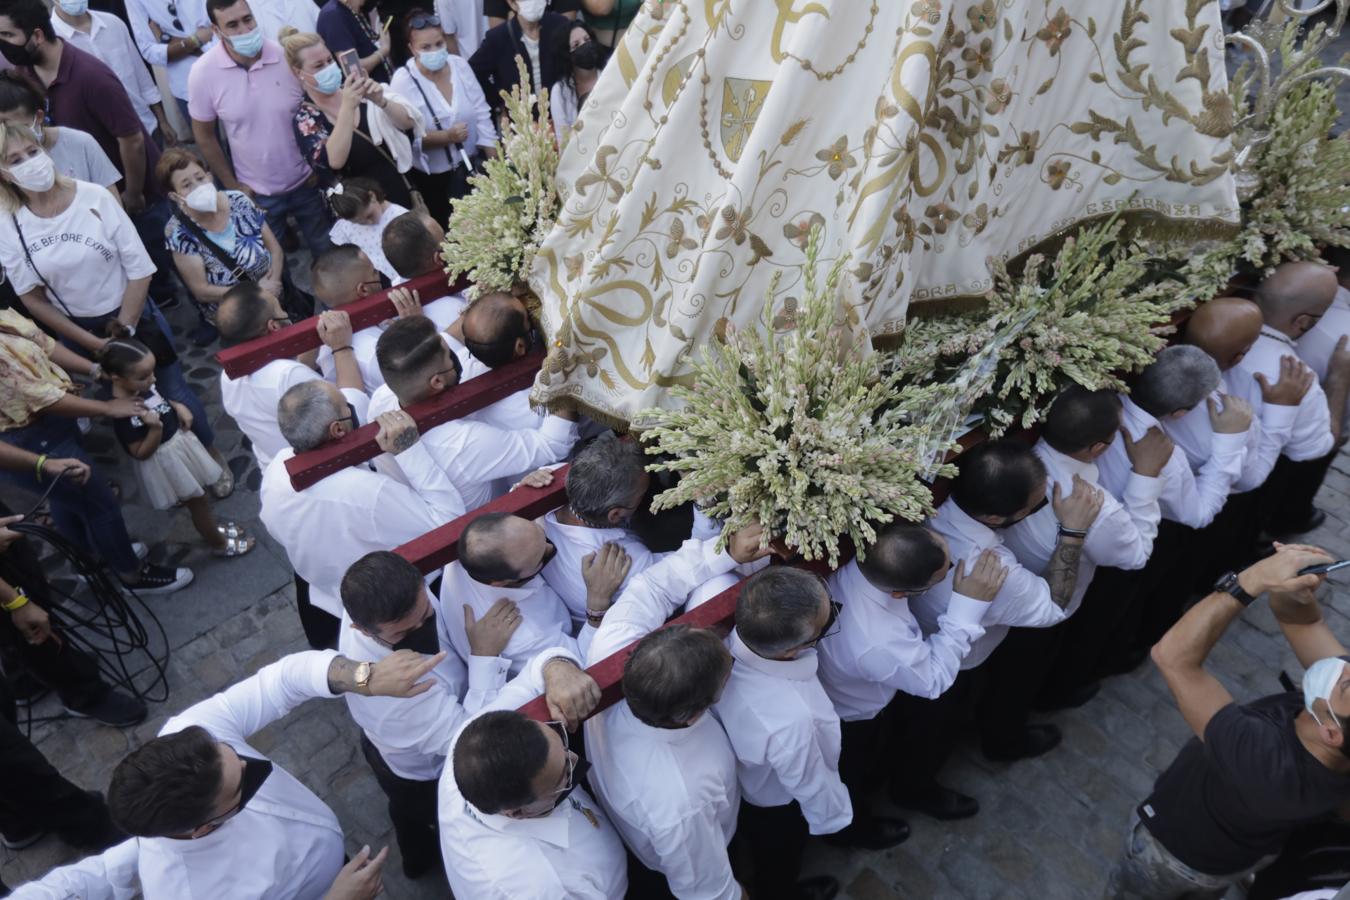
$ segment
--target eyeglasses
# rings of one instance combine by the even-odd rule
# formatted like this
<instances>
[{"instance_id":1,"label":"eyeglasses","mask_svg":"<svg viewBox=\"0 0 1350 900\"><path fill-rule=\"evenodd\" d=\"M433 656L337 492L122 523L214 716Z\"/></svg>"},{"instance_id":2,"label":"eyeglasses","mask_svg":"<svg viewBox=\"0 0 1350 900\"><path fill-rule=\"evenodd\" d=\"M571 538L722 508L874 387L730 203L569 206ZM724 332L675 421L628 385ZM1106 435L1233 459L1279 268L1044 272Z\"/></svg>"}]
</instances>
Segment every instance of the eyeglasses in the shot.
<instances>
[{"instance_id":1,"label":"eyeglasses","mask_svg":"<svg viewBox=\"0 0 1350 900\"><path fill-rule=\"evenodd\" d=\"M564 723L556 721L551 721L544 723L559 735L563 745L566 759L567 771L566 783L564 787L556 789L551 793L554 799L552 808L556 808L561 805L576 787L576 771L578 757L570 751L570 739Z\"/></svg>"},{"instance_id":2,"label":"eyeglasses","mask_svg":"<svg viewBox=\"0 0 1350 900\"><path fill-rule=\"evenodd\" d=\"M348 414L337 418L336 422L345 422L350 421L351 425L354 430L357 426L357 419L355 411L351 404L347 404Z\"/></svg>"},{"instance_id":3,"label":"eyeglasses","mask_svg":"<svg viewBox=\"0 0 1350 900\"><path fill-rule=\"evenodd\" d=\"M411 18L408 23L409 30L418 30L426 28L435 27L439 28L441 25L441 21L437 15L418 15Z\"/></svg>"},{"instance_id":4,"label":"eyeglasses","mask_svg":"<svg viewBox=\"0 0 1350 900\"><path fill-rule=\"evenodd\" d=\"M802 646L808 648L816 646L822 639L837 634L840 629L838 625L838 617L843 605L834 600L829 600L830 612L820 634L810 641L805 642Z\"/></svg>"}]
</instances>

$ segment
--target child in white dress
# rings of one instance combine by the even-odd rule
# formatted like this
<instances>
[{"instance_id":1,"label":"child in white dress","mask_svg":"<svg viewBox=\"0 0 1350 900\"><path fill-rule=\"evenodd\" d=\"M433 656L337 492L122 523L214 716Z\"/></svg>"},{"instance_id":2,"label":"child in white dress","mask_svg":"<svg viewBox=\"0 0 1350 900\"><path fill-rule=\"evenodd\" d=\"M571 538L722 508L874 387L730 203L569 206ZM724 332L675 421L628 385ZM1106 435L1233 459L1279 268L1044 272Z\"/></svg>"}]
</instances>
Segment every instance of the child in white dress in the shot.
<instances>
[{"instance_id":1,"label":"child in white dress","mask_svg":"<svg viewBox=\"0 0 1350 900\"><path fill-rule=\"evenodd\" d=\"M372 179L357 177L345 180L326 191L329 206L338 220L330 232L330 240L336 245L355 245L361 249L384 278L392 284L401 280L384 255L382 248L382 234L390 221L409 210L388 200L379 184Z\"/></svg>"}]
</instances>

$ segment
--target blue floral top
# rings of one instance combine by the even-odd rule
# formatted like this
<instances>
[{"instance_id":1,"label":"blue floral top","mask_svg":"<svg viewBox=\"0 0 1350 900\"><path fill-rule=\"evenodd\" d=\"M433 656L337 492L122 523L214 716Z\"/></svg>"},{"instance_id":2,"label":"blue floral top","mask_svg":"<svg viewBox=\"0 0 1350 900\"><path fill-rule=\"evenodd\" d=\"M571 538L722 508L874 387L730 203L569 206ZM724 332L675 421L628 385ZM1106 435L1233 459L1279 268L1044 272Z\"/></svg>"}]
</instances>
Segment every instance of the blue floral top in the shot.
<instances>
[{"instance_id":1,"label":"blue floral top","mask_svg":"<svg viewBox=\"0 0 1350 900\"><path fill-rule=\"evenodd\" d=\"M271 268L272 258L263 240L264 215L261 209L243 193L233 190L224 192L229 202L229 225L226 233L219 236L218 244L227 258L234 258L246 274L255 280L261 280ZM167 223L165 232L167 248L173 253L201 257L204 263L207 282L214 286L231 286L237 283L233 266L228 268L181 223L176 212Z\"/></svg>"}]
</instances>

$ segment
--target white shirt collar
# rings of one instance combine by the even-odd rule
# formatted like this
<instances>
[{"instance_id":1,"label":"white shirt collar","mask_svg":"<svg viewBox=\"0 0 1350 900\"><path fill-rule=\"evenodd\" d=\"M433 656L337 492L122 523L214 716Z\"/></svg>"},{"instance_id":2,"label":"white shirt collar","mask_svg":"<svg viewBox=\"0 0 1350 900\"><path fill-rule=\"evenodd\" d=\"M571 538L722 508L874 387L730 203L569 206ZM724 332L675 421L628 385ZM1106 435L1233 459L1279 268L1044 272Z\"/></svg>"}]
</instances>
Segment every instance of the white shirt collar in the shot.
<instances>
[{"instance_id":1,"label":"white shirt collar","mask_svg":"<svg viewBox=\"0 0 1350 900\"><path fill-rule=\"evenodd\" d=\"M1289 336L1267 325L1263 324L1260 330L1261 335L1267 337L1283 344L1291 348L1295 348L1295 343Z\"/></svg>"},{"instance_id":2,"label":"white shirt collar","mask_svg":"<svg viewBox=\"0 0 1350 900\"><path fill-rule=\"evenodd\" d=\"M1069 487L1073 476L1077 475L1091 484L1098 483L1098 469L1094 462L1083 462L1053 449L1042 437L1032 449L1046 464L1052 470L1052 474L1056 476L1055 480Z\"/></svg>"},{"instance_id":3,"label":"white shirt collar","mask_svg":"<svg viewBox=\"0 0 1350 900\"><path fill-rule=\"evenodd\" d=\"M55 12L51 12L51 19L58 38L69 39L72 35L77 34L88 37L92 40L104 26L96 11L91 9L89 13L91 22L90 29L87 33L76 28L62 19Z\"/></svg>"},{"instance_id":4,"label":"white shirt collar","mask_svg":"<svg viewBox=\"0 0 1350 900\"><path fill-rule=\"evenodd\" d=\"M988 547L1001 543L1001 538L995 530L965 513L953 499L949 498L940 506L935 515L935 520L945 521L951 529L977 547Z\"/></svg>"},{"instance_id":5,"label":"white shirt collar","mask_svg":"<svg viewBox=\"0 0 1350 900\"><path fill-rule=\"evenodd\" d=\"M711 709L707 711L693 724L683 728L660 728L651 726L641 721L634 715L626 702L620 702L616 707L616 716L628 720L623 727L627 730L641 734L650 739L670 744L682 744L692 740L699 728L707 726L709 722L714 722L713 727L720 728L713 719Z\"/></svg>"},{"instance_id":6,"label":"white shirt collar","mask_svg":"<svg viewBox=\"0 0 1350 900\"><path fill-rule=\"evenodd\" d=\"M463 800L466 814L493 830L501 833L545 842L561 848L567 848L569 844L569 828L568 815L582 814L571 804L571 797L548 815L534 818L514 818L498 814L486 814L474 808L467 800Z\"/></svg>"},{"instance_id":7,"label":"white shirt collar","mask_svg":"<svg viewBox=\"0 0 1350 900\"><path fill-rule=\"evenodd\" d=\"M480 582L468 575L461 564L456 563L449 566L453 580L464 590L471 591L480 596L491 594L492 598L504 597L516 603L531 598L546 586L541 575L536 575L524 585L514 588L490 585Z\"/></svg>"},{"instance_id":8,"label":"white shirt collar","mask_svg":"<svg viewBox=\"0 0 1350 900\"><path fill-rule=\"evenodd\" d=\"M834 598L844 604L866 602L882 610L886 613L907 620L911 617L908 607L908 600L922 596L927 591L916 593L913 597L899 598L893 597L891 593L881 589L872 584L861 571L855 558L838 571L838 583L843 596Z\"/></svg>"},{"instance_id":9,"label":"white shirt collar","mask_svg":"<svg viewBox=\"0 0 1350 900\"><path fill-rule=\"evenodd\" d=\"M1130 426L1131 437L1136 440L1152 427L1161 425L1158 419L1140 407L1127 395L1120 395L1123 411L1123 422Z\"/></svg>"},{"instance_id":10,"label":"white shirt collar","mask_svg":"<svg viewBox=\"0 0 1350 900\"><path fill-rule=\"evenodd\" d=\"M613 527L598 528L586 525L574 525L562 522L558 517L558 510L552 510L545 516L554 524L561 528L592 535L599 539L596 543L601 544L607 542L624 543L632 538L632 533L628 528Z\"/></svg>"},{"instance_id":11,"label":"white shirt collar","mask_svg":"<svg viewBox=\"0 0 1350 900\"><path fill-rule=\"evenodd\" d=\"M743 642L737 630L733 628L730 639L730 649L736 664L742 665L768 676L796 681L808 681L816 676L818 665L818 658L815 648L801 650L796 658L789 660L773 660L758 655Z\"/></svg>"}]
</instances>

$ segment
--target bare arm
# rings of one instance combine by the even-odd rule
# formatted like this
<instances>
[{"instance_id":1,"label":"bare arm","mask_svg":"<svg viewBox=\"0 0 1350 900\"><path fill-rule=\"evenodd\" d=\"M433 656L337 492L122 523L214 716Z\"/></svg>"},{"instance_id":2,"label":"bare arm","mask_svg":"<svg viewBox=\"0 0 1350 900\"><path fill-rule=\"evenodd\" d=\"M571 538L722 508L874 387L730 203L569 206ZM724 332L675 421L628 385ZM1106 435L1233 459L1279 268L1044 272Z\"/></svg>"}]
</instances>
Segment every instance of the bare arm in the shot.
<instances>
[{"instance_id":1,"label":"bare arm","mask_svg":"<svg viewBox=\"0 0 1350 900\"><path fill-rule=\"evenodd\" d=\"M1083 538L1060 534L1043 576L1048 584L1052 600L1059 608L1064 609L1069 603L1075 590L1084 543Z\"/></svg>"},{"instance_id":2,"label":"bare arm","mask_svg":"<svg viewBox=\"0 0 1350 900\"><path fill-rule=\"evenodd\" d=\"M22 294L19 298L32 318L46 327L56 335L91 351L97 351L107 342L108 338L95 335L74 322L48 299L45 288L40 285Z\"/></svg>"},{"instance_id":3,"label":"bare arm","mask_svg":"<svg viewBox=\"0 0 1350 900\"><path fill-rule=\"evenodd\" d=\"M207 279L204 260L201 256L185 254L174 252L172 256L177 270L192 296L199 303L206 304L220 302L231 286L227 285L211 285Z\"/></svg>"},{"instance_id":4,"label":"bare arm","mask_svg":"<svg viewBox=\"0 0 1350 900\"><path fill-rule=\"evenodd\" d=\"M144 208L145 180L146 176L144 135L140 130L130 135L116 137L125 181L125 198L129 198L133 201L130 205L132 211L138 212Z\"/></svg>"},{"instance_id":5,"label":"bare arm","mask_svg":"<svg viewBox=\"0 0 1350 900\"><path fill-rule=\"evenodd\" d=\"M1271 592L1269 599L1270 606L1287 640L1300 662L1305 668L1320 659L1345 655L1347 651L1345 647L1324 622L1314 589L1305 589L1294 592Z\"/></svg>"},{"instance_id":6,"label":"bare arm","mask_svg":"<svg viewBox=\"0 0 1350 900\"><path fill-rule=\"evenodd\" d=\"M129 280L123 296L121 308L117 319L124 324L134 327L140 320L145 304L151 279L151 275L133 280Z\"/></svg>"},{"instance_id":7,"label":"bare arm","mask_svg":"<svg viewBox=\"0 0 1350 900\"><path fill-rule=\"evenodd\" d=\"M271 281L280 284L282 280L285 264L285 255L282 247L269 226L264 221L262 235L265 246L269 253L272 261L265 280Z\"/></svg>"},{"instance_id":8,"label":"bare arm","mask_svg":"<svg viewBox=\"0 0 1350 900\"><path fill-rule=\"evenodd\" d=\"M52 361L68 372L92 377L94 370L94 363L58 342L54 344L49 355Z\"/></svg>"},{"instance_id":9,"label":"bare arm","mask_svg":"<svg viewBox=\"0 0 1350 900\"><path fill-rule=\"evenodd\" d=\"M252 197L252 191L239 181L217 138L215 120L207 122L192 119L191 123L193 136L200 152L207 163L212 173L225 189L239 190Z\"/></svg>"}]
</instances>

